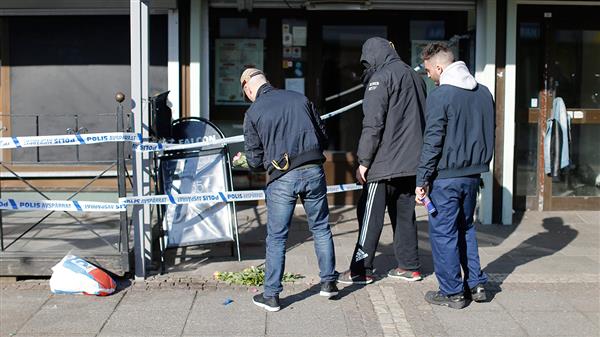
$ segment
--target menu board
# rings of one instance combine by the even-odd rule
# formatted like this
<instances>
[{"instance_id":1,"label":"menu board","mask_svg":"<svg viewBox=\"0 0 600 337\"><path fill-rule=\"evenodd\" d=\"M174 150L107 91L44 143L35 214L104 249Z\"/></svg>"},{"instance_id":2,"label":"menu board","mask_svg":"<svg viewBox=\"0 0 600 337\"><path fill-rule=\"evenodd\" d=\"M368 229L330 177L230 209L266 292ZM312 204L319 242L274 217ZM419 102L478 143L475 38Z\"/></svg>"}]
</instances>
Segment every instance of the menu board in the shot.
<instances>
[{"instance_id":1,"label":"menu board","mask_svg":"<svg viewBox=\"0 0 600 337\"><path fill-rule=\"evenodd\" d=\"M251 67L261 69L263 69L263 39L216 39L215 46L215 104L220 105L233 105L246 104L240 85L239 79L243 69Z\"/></svg>"}]
</instances>

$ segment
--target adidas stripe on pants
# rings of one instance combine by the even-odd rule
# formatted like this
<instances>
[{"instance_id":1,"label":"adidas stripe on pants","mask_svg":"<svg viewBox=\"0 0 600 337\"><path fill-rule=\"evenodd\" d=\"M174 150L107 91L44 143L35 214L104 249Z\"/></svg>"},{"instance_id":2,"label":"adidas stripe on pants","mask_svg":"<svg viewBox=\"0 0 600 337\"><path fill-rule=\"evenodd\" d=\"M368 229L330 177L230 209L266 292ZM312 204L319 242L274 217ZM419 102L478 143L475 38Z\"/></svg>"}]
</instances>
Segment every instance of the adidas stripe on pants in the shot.
<instances>
[{"instance_id":1,"label":"adidas stripe on pants","mask_svg":"<svg viewBox=\"0 0 600 337\"><path fill-rule=\"evenodd\" d=\"M390 266L391 269L397 267L407 270L415 270L419 269L417 230L415 220L415 176L409 176L368 183L364 188L357 207L357 215L359 223L359 233L350 267L351 271L356 274L372 273L374 258L383 227L386 207L387 207L394 233L394 241L393 245L397 266Z\"/></svg>"}]
</instances>

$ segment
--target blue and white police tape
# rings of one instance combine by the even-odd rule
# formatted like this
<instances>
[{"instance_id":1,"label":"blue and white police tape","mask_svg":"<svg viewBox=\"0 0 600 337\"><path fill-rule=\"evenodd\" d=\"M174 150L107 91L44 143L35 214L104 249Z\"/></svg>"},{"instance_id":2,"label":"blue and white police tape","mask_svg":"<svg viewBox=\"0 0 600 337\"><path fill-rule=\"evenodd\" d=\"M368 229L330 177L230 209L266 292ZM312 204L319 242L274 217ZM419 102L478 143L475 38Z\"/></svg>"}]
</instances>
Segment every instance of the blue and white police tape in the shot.
<instances>
[{"instance_id":1,"label":"blue and white police tape","mask_svg":"<svg viewBox=\"0 0 600 337\"><path fill-rule=\"evenodd\" d=\"M134 151L145 152L153 152L171 150L169 151L175 150L192 149L236 143L244 142L244 136L242 135L219 139L212 139L199 142L184 144L154 143L133 144ZM321 116L322 121L328 119L351 109L363 103L362 99L351 104L337 110Z\"/></svg>"},{"instance_id":2,"label":"blue and white police tape","mask_svg":"<svg viewBox=\"0 0 600 337\"><path fill-rule=\"evenodd\" d=\"M23 148L29 147L54 146L77 145L127 141L134 143L133 148L135 151L146 152L153 152L169 150L177 150L203 148L213 146L244 142L243 135L236 136L219 139L210 139L188 144L154 143L143 143L142 135L138 133L110 132L108 133L73 134L67 135L33 136L17 137L0 137L0 149ZM320 117L324 120L349 110L361 104L362 99L349 105L327 114Z\"/></svg>"},{"instance_id":3,"label":"blue and white police tape","mask_svg":"<svg viewBox=\"0 0 600 337\"><path fill-rule=\"evenodd\" d=\"M112 132L108 133L100 133L78 134L64 135L42 136L12 137L0 137L0 149L33 147L48 146L54 146L77 145L127 141L132 142L141 142L142 140L141 134L118 132Z\"/></svg>"},{"instance_id":4,"label":"blue and white police tape","mask_svg":"<svg viewBox=\"0 0 600 337\"><path fill-rule=\"evenodd\" d=\"M126 205L161 204L165 205L172 204L184 204L210 202L231 202L248 201L265 200L265 195L263 190L249 190L247 191L236 191L214 192L191 194L167 195L161 195L119 198L119 203ZM362 185L353 184L327 185L327 193L337 193L362 189Z\"/></svg>"},{"instance_id":5,"label":"blue and white police tape","mask_svg":"<svg viewBox=\"0 0 600 337\"><path fill-rule=\"evenodd\" d=\"M25 211L62 211L85 212L119 212L126 211L126 205L118 203L82 201L66 200L26 200L4 199L0 199L0 209L6 210Z\"/></svg>"},{"instance_id":6,"label":"blue and white police tape","mask_svg":"<svg viewBox=\"0 0 600 337\"><path fill-rule=\"evenodd\" d=\"M248 191L235 191L213 192L193 194L167 195L159 195L135 197L129 197L119 198L119 203L64 200L28 200L0 199L0 209L18 211L61 211L84 212L125 212L128 205L157 205L203 203L216 202L231 202L265 200L265 195L263 190L250 190ZM327 193L335 193L351 191L362 189L361 185L353 184L327 185Z\"/></svg>"},{"instance_id":7,"label":"blue and white police tape","mask_svg":"<svg viewBox=\"0 0 600 337\"><path fill-rule=\"evenodd\" d=\"M193 143L183 144L159 143L138 143L133 145L134 151L145 152L168 151L188 149L204 148L209 147L216 146L220 146L233 143L239 143L244 142L244 135L235 136L219 139L215 138Z\"/></svg>"},{"instance_id":8,"label":"blue and white police tape","mask_svg":"<svg viewBox=\"0 0 600 337\"><path fill-rule=\"evenodd\" d=\"M358 101L357 101L339 109L321 116L321 119L324 120L330 118L347 111L357 106L362 104L363 100L362 99Z\"/></svg>"}]
</instances>

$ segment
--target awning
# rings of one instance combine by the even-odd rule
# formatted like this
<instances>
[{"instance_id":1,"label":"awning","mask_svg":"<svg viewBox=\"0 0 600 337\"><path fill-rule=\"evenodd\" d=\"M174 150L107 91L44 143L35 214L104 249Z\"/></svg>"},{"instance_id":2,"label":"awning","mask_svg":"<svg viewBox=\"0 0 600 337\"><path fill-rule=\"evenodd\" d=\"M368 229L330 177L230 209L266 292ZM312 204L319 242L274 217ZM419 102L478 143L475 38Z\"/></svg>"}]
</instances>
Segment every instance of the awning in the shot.
<instances>
[{"instance_id":1,"label":"awning","mask_svg":"<svg viewBox=\"0 0 600 337\"><path fill-rule=\"evenodd\" d=\"M324 10L438 10L453 11L474 9L476 5L476 0L371 0L289 0L285 1L281 0L210 0L210 6L217 8L236 8L240 10L265 9L291 9Z\"/></svg>"},{"instance_id":2,"label":"awning","mask_svg":"<svg viewBox=\"0 0 600 337\"><path fill-rule=\"evenodd\" d=\"M128 15L130 8L130 0L88 0L84 1L78 0L2 0L0 3L0 16L35 15ZM152 0L150 5L152 14L162 14L167 13L168 9L177 8L177 0Z\"/></svg>"}]
</instances>

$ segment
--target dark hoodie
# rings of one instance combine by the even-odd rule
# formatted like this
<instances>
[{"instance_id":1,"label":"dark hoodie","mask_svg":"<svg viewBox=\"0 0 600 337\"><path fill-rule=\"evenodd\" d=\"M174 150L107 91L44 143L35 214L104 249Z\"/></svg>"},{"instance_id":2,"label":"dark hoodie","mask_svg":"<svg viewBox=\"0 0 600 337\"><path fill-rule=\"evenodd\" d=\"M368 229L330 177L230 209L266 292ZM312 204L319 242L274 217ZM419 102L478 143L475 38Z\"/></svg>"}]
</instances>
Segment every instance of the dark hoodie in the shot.
<instances>
[{"instance_id":1,"label":"dark hoodie","mask_svg":"<svg viewBox=\"0 0 600 337\"><path fill-rule=\"evenodd\" d=\"M399 177L415 175L423 141L424 117L426 94L426 86L424 81L416 72L403 62L388 41L382 38L376 37L367 40L363 45L362 50L361 63L366 67L364 79L366 89L364 94L363 109L364 114L362 131L357 152L359 163L368 168L367 177L368 182Z\"/></svg>"}]
</instances>

